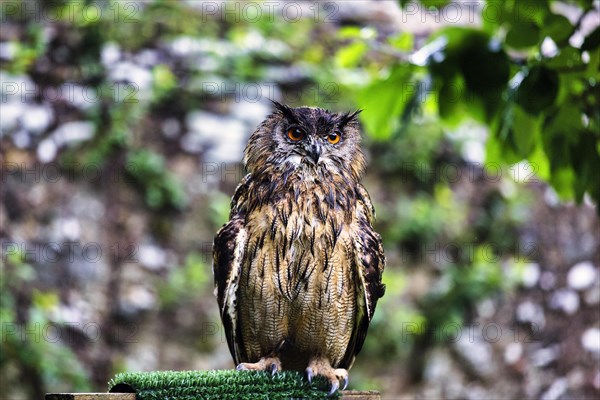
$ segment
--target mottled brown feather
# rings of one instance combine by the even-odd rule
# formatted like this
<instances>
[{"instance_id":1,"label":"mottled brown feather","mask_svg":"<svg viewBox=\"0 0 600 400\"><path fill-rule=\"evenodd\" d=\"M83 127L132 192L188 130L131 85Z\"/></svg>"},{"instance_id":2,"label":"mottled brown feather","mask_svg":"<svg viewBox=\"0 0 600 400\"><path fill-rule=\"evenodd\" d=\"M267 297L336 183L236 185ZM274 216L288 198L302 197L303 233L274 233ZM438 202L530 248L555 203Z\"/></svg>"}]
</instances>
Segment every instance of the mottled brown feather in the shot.
<instances>
[{"instance_id":1,"label":"mottled brown feather","mask_svg":"<svg viewBox=\"0 0 600 400\"><path fill-rule=\"evenodd\" d=\"M276 103L277 111L266 119L251 136L244 155L244 162L249 173L238 187L232 199L230 221L218 232L214 245L214 264L215 290L229 347L235 362L256 362L262 358L276 353L286 369L304 369L311 358L318 356L327 358L333 367L350 368L363 343L378 300L385 292L381 281L385 260L380 236L373 229L374 210L368 194L359 182L366 163L360 149L360 131L354 115L333 113L317 108L291 108ZM292 143L285 134L292 126L306 133L305 143ZM326 139L332 131L342 136L338 146L328 145ZM311 153L320 150L319 161L315 163Z\"/></svg>"}]
</instances>

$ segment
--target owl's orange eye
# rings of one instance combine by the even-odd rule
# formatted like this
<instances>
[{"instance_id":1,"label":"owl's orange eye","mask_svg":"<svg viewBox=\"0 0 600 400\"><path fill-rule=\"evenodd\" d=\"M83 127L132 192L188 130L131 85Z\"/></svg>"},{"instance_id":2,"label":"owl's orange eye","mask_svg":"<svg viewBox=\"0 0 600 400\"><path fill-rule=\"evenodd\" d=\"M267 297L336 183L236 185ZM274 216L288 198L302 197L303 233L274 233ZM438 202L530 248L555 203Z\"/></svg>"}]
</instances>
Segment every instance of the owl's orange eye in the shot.
<instances>
[{"instance_id":1,"label":"owl's orange eye","mask_svg":"<svg viewBox=\"0 0 600 400\"><path fill-rule=\"evenodd\" d=\"M304 138L305 134L303 131L297 128L292 128L288 130L287 134L290 139L294 141L298 141Z\"/></svg>"},{"instance_id":2,"label":"owl's orange eye","mask_svg":"<svg viewBox=\"0 0 600 400\"><path fill-rule=\"evenodd\" d=\"M341 137L339 134L335 133L332 133L327 136L327 141L328 139L329 143L334 144L338 143L340 141Z\"/></svg>"}]
</instances>

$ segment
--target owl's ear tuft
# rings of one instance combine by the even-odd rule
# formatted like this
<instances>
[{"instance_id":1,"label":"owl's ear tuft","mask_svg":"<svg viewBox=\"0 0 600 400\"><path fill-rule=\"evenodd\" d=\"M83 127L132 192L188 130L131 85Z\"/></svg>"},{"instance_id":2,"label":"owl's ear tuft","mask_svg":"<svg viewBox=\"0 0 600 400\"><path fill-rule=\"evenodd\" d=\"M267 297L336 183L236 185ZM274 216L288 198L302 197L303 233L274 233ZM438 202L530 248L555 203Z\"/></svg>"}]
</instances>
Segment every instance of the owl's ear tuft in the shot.
<instances>
[{"instance_id":1,"label":"owl's ear tuft","mask_svg":"<svg viewBox=\"0 0 600 400\"><path fill-rule=\"evenodd\" d=\"M339 125L342 128L349 123L353 121L357 121L357 117L362 111L363 110L359 109L353 112L348 112L341 115Z\"/></svg>"},{"instance_id":2,"label":"owl's ear tuft","mask_svg":"<svg viewBox=\"0 0 600 400\"><path fill-rule=\"evenodd\" d=\"M297 119L291 107L288 106L280 103L274 100L269 100L272 102L276 109L276 111L280 112L285 118L291 122L297 122Z\"/></svg>"}]
</instances>

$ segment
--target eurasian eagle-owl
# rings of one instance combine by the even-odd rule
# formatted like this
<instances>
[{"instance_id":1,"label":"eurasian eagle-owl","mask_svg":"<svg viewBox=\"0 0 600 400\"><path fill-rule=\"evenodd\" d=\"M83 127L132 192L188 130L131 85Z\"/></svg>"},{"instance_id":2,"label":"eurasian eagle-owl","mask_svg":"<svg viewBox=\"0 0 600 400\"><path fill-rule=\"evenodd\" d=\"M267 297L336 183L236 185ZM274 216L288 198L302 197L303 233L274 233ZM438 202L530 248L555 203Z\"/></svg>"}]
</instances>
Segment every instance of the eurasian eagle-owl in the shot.
<instances>
[{"instance_id":1,"label":"eurasian eagle-owl","mask_svg":"<svg viewBox=\"0 0 600 400\"><path fill-rule=\"evenodd\" d=\"M276 109L252 134L246 147L243 161L248 173L237 188L231 202L230 221L219 230L214 241L213 268L216 295L229 347L238 370L267 370L273 373L282 369L304 370L309 380L316 375L325 376L331 383L331 394L338 389L340 380L347 386L348 372L363 344L378 299L383 296L385 288L381 281L385 260L380 236L372 228L374 211L369 195L360 182L366 164L360 148L360 131L355 112L338 114L319 108L305 107L293 108L274 102Z\"/></svg>"}]
</instances>

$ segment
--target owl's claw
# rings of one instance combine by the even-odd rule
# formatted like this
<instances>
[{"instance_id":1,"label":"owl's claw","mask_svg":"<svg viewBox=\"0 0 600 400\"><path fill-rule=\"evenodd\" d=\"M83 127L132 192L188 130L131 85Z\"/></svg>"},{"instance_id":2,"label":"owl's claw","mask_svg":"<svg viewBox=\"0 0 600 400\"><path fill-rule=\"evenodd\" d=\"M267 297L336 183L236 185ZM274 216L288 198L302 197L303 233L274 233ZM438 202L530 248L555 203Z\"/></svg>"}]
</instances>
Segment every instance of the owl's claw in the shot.
<instances>
[{"instance_id":1,"label":"owl's claw","mask_svg":"<svg viewBox=\"0 0 600 400\"><path fill-rule=\"evenodd\" d=\"M314 377L313 371L311 367L308 367L305 372L306 374L307 379L310 385L311 382L312 384L313 375Z\"/></svg>"},{"instance_id":2,"label":"owl's claw","mask_svg":"<svg viewBox=\"0 0 600 400\"><path fill-rule=\"evenodd\" d=\"M339 388L339 381L337 380L335 380L331 382L331 386L330 390L328 394L328 397L330 397L334 395Z\"/></svg>"},{"instance_id":3,"label":"owl's claw","mask_svg":"<svg viewBox=\"0 0 600 400\"><path fill-rule=\"evenodd\" d=\"M265 357L254 363L241 363L237 365L236 370L239 371L255 370L256 371L264 371L269 372L274 375L281 370L281 364L280 360L276 357Z\"/></svg>"},{"instance_id":4,"label":"owl's claw","mask_svg":"<svg viewBox=\"0 0 600 400\"><path fill-rule=\"evenodd\" d=\"M343 378L344 384L341 390L345 390L347 388L349 381L349 375L346 373L345 377L344 375Z\"/></svg>"},{"instance_id":5,"label":"owl's claw","mask_svg":"<svg viewBox=\"0 0 600 400\"><path fill-rule=\"evenodd\" d=\"M330 383L330 390L327 397L330 397L339 390L341 380L343 383L342 391L348 386L349 378L347 370L339 368L337 369L332 368L330 363L327 359L321 358L311 360L311 361L305 371L305 374L309 383L311 383L314 376L316 375L320 375L326 378Z\"/></svg>"}]
</instances>

